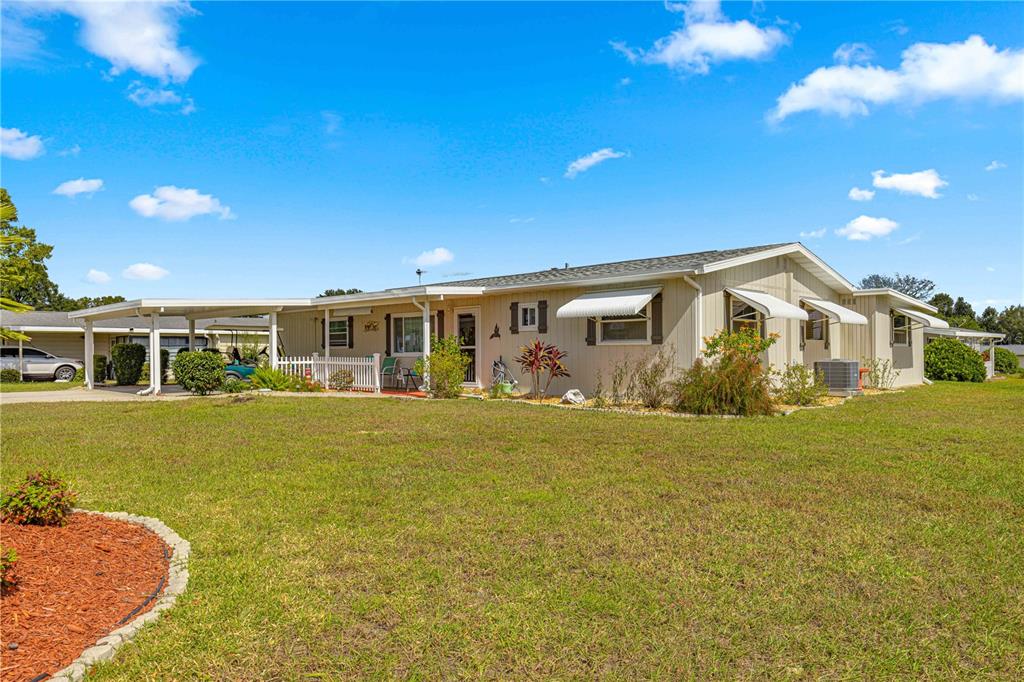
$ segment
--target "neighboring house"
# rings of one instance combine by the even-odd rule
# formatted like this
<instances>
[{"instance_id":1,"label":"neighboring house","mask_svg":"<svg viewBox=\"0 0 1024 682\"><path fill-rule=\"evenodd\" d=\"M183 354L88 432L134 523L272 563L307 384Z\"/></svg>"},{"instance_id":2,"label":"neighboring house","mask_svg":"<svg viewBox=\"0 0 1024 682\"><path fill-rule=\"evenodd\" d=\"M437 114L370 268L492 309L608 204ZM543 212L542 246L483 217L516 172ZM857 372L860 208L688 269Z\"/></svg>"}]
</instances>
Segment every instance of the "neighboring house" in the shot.
<instances>
[{"instance_id":1,"label":"neighboring house","mask_svg":"<svg viewBox=\"0 0 1024 682\"><path fill-rule=\"evenodd\" d=\"M84 361L84 329L81 320L70 319L67 312L32 311L23 313L3 312L0 318L2 325L29 335L32 339L24 344L55 355ZM225 351L237 344L249 342L267 345L268 324L266 318L218 318L195 321L195 347L200 348L210 347ZM116 343L136 343L148 345L149 322L138 317L120 317L105 320L94 328L95 353L110 357L110 347ZM171 359L181 349L188 346L189 321L182 317L164 317L160 346L170 351ZM2 341L4 346L18 346L16 341Z\"/></svg>"},{"instance_id":2,"label":"neighboring house","mask_svg":"<svg viewBox=\"0 0 1024 682\"><path fill-rule=\"evenodd\" d=\"M703 351L702 338L724 329L756 328L763 334L779 334L779 341L765 354L773 366L826 360L888 359L900 372L897 386L923 382L923 328L949 326L933 316L936 308L890 289L860 290L800 243L786 243L548 270L315 299L215 300L139 300L71 313L72 317L102 325L104 318L128 314L231 315L268 312L272 332L289 356L351 357L353 365L369 362L366 358L392 356L407 368L429 351L430 335L458 335L474 362L467 373L467 385L483 387L490 385L492 362L500 358L526 383L514 361L521 346L536 338L566 350L570 378L556 380L551 387L556 393L575 387L592 394L600 376L607 388L615 363L671 348L677 368L688 368ZM274 357L274 362L285 367L292 360Z\"/></svg>"}]
</instances>

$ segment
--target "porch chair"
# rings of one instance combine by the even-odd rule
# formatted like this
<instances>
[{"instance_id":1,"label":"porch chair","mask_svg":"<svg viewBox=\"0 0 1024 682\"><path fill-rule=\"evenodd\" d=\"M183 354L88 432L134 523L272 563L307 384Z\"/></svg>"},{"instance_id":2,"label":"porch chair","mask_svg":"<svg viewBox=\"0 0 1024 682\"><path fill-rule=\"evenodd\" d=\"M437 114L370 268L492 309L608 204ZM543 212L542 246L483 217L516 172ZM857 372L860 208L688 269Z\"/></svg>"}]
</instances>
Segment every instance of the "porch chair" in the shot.
<instances>
[{"instance_id":1,"label":"porch chair","mask_svg":"<svg viewBox=\"0 0 1024 682\"><path fill-rule=\"evenodd\" d=\"M385 377L390 376L392 388L397 386L397 380L400 375L400 369L398 363L398 359L394 357L385 357L382 362L380 374L381 374L381 387L385 387Z\"/></svg>"}]
</instances>

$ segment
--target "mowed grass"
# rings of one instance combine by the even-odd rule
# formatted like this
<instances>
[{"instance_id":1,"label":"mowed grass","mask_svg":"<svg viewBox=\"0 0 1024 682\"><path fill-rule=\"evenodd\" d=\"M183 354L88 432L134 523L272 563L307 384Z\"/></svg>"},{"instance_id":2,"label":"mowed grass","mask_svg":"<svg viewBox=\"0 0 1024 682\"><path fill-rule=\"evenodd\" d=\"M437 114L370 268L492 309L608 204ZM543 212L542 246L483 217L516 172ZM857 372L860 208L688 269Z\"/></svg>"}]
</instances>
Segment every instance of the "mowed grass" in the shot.
<instances>
[{"instance_id":1,"label":"mowed grass","mask_svg":"<svg viewBox=\"0 0 1024 682\"><path fill-rule=\"evenodd\" d=\"M29 470L47 466L71 476L85 507L157 516L192 542L191 581L179 604L96 674L98 679L581 678L721 678L844 679L988 677L1019 680L1024 661L1024 381L1008 380L982 385L936 385L777 418L696 419L588 413L492 402L274 398L4 406L2 480L7 487Z\"/></svg>"},{"instance_id":2,"label":"mowed grass","mask_svg":"<svg viewBox=\"0 0 1024 682\"><path fill-rule=\"evenodd\" d=\"M66 390L76 388L81 388L85 385L81 382L26 381L22 382L0 382L0 393L10 393Z\"/></svg>"}]
</instances>

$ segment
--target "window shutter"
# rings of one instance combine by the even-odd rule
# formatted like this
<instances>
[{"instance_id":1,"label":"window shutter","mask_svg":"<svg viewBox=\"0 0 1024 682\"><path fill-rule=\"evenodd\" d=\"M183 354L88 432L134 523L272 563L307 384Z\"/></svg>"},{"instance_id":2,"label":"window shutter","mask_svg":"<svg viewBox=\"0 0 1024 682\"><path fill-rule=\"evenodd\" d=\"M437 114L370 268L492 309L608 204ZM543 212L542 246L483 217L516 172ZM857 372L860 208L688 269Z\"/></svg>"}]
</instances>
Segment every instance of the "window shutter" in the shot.
<instances>
[{"instance_id":1,"label":"window shutter","mask_svg":"<svg viewBox=\"0 0 1024 682\"><path fill-rule=\"evenodd\" d=\"M325 334L324 332L325 318L320 318L319 323L319 342L321 349L324 349L324 342Z\"/></svg>"},{"instance_id":2,"label":"window shutter","mask_svg":"<svg viewBox=\"0 0 1024 682\"><path fill-rule=\"evenodd\" d=\"M347 332L348 348L350 349L354 348L354 316L347 316Z\"/></svg>"},{"instance_id":3,"label":"window shutter","mask_svg":"<svg viewBox=\"0 0 1024 682\"><path fill-rule=\"evenodd\" d=\"M912 346L912 333L913 325L910 319L905 317L907 324L906 328L907 344L908 348Z\"/></svg>"},{"instance_id":4,"label":"window shutter","mask_svg":"<svg viewBox=\"0 0 1024 682\"><path fill-rule=\"evenodd\" d=\"M435 333L437 338L442 340L444 337L444 324L445 316L443 310L438 310L436 314L436 329Z\"/></svg>"},{"instance_id":5,"label":"window shutter","mask_svg":"<svg viewBox=\"0 0 1024 682\"><path fill-rule=\"evenodd\" d=\"M890 347L894 347L894 314L892 310L890 310Z\"/></svg>"},{"instance_id":6,"label":"window shutter","mask_svg":"<svg viewBox=\"0 0 1024 682\"><path fill-rule=\"evenodd\" d=\"M831 322L829 316L824 316L822 320L823 329L824 345L825 349L828 350L830 349L830 330Z\"/></svg>"},{"instance_id":7,"label":"window shutter","mask_svg":"<svg viewBox=\"0 0 1024 682\"><path fill-rule=\"evenodd\" d=\"M658 293L651 301L650 305L651 325L651 344L663 344L662 294Z\"/></svg>"},{"instance_id":8,"label":"window shutter","mask_svg":"<svg viewBox=\"0 0 1024 682\"><path fill-rule=\"evenodd\" d=\"M384 315L385 325L385 356L391 356L391 341L392 337L391 330L391 315L389 313Z\"/></svg>"},{"instance_id":9,"label":"window shutter","mask_svg":"<svg viewBox=\"0 0 1024 682\"><path fill-rule=\"evenodd\" d=\"M587 324L586 345L592 346L596 344L597 328L597 321L593 318L587 318Z\"/></svg>"},{"instance_id":10,"label":"window shutter","mask_svg":"<svg viewBox=\"0 0 1024 682\"><path fill-rule=\"evenodd\" d=\"M806 338L808 331L809 325L813 324L808 321L800 321L799 324L800 339L799 348L801 351L805 350L806 344Z\"/></svg>"},{"instance_id":11,"label":"window shutter","mask_svg":"<svg viewBox=\"0 0 1024 682\"><path fill-rule=\"evenodd\" d=\"M548 305L546 300L540 300L538 303L538 333L548 333L547 314Z\"/></svg>"},{"instance_id":12,"label":"window shutter","mask_svg":"<svg viewBox=\"0 0 1024 682\"><path fill-rule=\"evenodd\" d=\"M519 312L519 307L518 302L512 302L510 306L511 315L510 334L519 334L519 322L518 318Z\"/></svg>"}]
</instances>

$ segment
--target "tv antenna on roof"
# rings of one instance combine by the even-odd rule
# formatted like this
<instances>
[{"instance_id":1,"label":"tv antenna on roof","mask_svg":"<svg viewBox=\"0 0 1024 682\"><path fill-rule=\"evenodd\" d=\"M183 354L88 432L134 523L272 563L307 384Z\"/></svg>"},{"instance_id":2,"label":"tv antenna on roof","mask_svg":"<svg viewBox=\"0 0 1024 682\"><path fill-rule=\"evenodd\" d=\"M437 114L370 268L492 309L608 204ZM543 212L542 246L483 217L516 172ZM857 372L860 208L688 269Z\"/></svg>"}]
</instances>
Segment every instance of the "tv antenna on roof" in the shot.
<instances>
[{"instance_id":1,"label":"tv antenna on roof","mask_svg":"<svg viewBox=\"0 0 1024 682\"><path fill-rule=\"evenodd\" d=\"M422 270L421 268L417 268L415 272L418 278L418 283L421 284L422 282L422 276L423 274L427 274L427 271Z\"/></svg>"}]
</instances>

